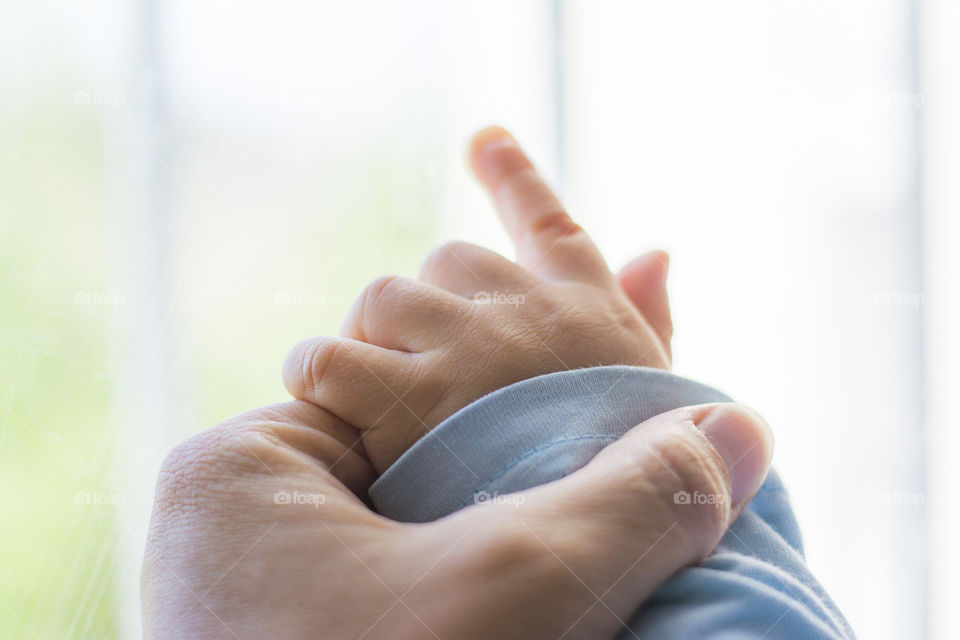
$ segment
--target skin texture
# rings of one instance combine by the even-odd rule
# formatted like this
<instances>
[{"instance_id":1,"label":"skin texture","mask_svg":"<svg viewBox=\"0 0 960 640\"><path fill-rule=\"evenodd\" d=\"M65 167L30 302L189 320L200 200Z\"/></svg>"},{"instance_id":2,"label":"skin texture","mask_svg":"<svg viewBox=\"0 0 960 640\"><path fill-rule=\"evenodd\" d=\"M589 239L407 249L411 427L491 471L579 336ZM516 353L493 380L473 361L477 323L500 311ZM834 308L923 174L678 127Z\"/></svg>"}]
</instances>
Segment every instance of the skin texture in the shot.
<instances>
[{"instance_id":1,"label":"skin texture","mask_svg":"<svg viewBox=\"0 0 960 640\"><path fill-rule=\"evenodd\" d=\"M651 419L602 451L589 465L561 480L512 496L512 501L474 505L431 524L401 524L376 515L355 494L373 476L369 464L329 434L340 428L337 418L311 403L296 401L252 411L185 441L170 453L160 474L143 569L144 634L148 638L372 638L395 639L418 638L613 638L623 623L652 590L679 568L702 558L712 549L762 481L770 456L769 431L761 419L740 405L706 405L680 409ZM716 496L720 505L675 503L676 491Z\"/></svg>"},{"instance_id":2,"label":"skin texture","mask_svg":"<svg viewBox=\"0 0 960 640\"><path fill-rule=\"evenodd\" d=\"M403 524L379 516L365 502L368 486L388 464L444 417L487 392L533 375L574 367L620 363L668 367L670 323L665 287L665 254L646 254L614 277L587 236L564 213L509 134L496 127L479 133L471 149L472 162L517 246L519 265L472 245L451 244L433 253L424 265L421 282L386 277L368 286L344 324L345 338L311 339L294 348L283 375L296 400L246 413L182 442L169 454L160 473L143 568L144 635L148 638L524 638L612 638L644 599L676 570L701 559L711 550L761 484L771 459L772 441L767 425L751 410L733 404L690 406L650 419L601 452L588 466L560 480L513 496L512 501L477 504L430 524ZM523 301L480 303L473 298L481 291L524 297ZM712 503L677 504L677 491L715 496Z\"/></svg>"},{"instance_id":3,"label":"skin texture","mask_svg":"<svg viewBox=\"0 0 960 640\"><path fill-rule=\"evenodd\" d=\"M628 265L617 279L610 271L592 240L570 217L512 137L496 126L476 135L469 154L476 175L487 190L517 250L517 263L486 249L460 241L438 247L423 263L419 280L384 275L366 287L344 322L342 338L316 337L301 342L290 352L283 370L284 381L293 397L322 406L359 430L365 451L376 471L383 472L407 448L451 414L484 395L515 382L551 372L592 366L623 364L669 369L669 341L672 331L665 284L668 259L663 252L651 252Z\"/></svg>"}]
</instances>

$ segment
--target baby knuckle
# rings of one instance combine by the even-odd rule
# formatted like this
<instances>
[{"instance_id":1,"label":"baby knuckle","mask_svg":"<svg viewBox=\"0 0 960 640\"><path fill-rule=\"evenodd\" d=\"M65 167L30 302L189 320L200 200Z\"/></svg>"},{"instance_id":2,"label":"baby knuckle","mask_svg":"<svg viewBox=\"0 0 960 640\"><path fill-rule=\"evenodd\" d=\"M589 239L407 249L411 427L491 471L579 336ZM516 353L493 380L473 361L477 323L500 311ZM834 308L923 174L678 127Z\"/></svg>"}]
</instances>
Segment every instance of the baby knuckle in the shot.
<instances>
[{"instance_id":1,"label":"baby knuckle","mask_svg":"<svg viewBox=\"0 0 960 640\"><path fill-rule=\"evenodd\" d=\"M333 368L341 352L342 344L339 340L330 338L322 338L315 341L307 351L303 360L302 377L305 387L309 389L317 389L323 384L328 374Z\"/></svg>"},{"instance_id":2,"label":"baby knuckle","mask_svg":"<svg viewBox=\"0 0 960 640\"><path fill-rule=\"evenodd\" d=\"M338 338L316 337L302 341L292 349L284 364L283 373L284 382L291 394L295 397L301 399L311 395L323 382L329 371L339 356L342 343Z\"/></svg>"},{"instance_id":3,"label":"baby knuckle","mask_svg":"<svg viewBox=\"0 0 960 640\"><path fill-rule=\"evenodd\" d=\"M566 349L572 345L581 344L586 340L590 342L591 348L595 349L609 333L609 328L605 328L597 324L596 318L588 310L569 303L558 296L546 299L541 306L545 311L542 318L538 324L541 328L541 334L556 348ZM569 351L576 352L580 350L572 347Z\"/></svg>"},{"instance_id":4,"label":"baby knuckle","mask_svg":"<svg viewBox=\"0 0 960 640\"><path fill-rule=\"evenodd\" d=\"M451 268L455 269L469 263L475 259L477 246L461 241L450 241L439 246L429 253L420 270L421 278L430 278L448 272Z\"/></svg>"},{"instance_id":5,"label":"baby knuckle","mask_svg":"<svg viewBox=\"0 0 960 640\"><path fill-rule=\"evenodd\" d=\"M405 294L403 279L395 275L382 275L370 282L365 288L362 295L364 313L375 313L391 308L392 302Z\"/></svg>"},{"instance_id":6,"label":"baby knuckle","mask_svg":"<svg viewBox=\"0 0 960 640\"><path fill-rule=\"evenodd\" d=\"M564 209L555 208L553 209L548 209L543 213L537 216L532 222L530 228L531 233L538 236L545 236L551 238L557 238L575 234L582 230L580 226L576 224L568 213Z\"/></svg>"}]
</instances>

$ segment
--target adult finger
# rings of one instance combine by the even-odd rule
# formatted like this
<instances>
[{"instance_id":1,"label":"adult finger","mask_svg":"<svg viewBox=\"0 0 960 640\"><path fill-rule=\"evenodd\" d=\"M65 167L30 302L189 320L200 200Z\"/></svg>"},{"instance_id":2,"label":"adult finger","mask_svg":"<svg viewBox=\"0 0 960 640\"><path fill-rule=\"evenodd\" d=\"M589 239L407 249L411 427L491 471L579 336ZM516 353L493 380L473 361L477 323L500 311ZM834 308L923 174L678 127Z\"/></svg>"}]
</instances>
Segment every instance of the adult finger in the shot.
<instances>
[{"instance_id":1,"label":"adult finger","mask_svg":"<svg viewBox=\"0 0 960 640\"><path fill-rule=\"evenodd\" d=\"M514 522L513 530L527 529L531 545L538 544L548 551L545 557L565 566L579 587L590 594L581 620L614 633L640 603L675 572L706 557L759 488L768 470L772 453L772 436L766 423L754 411L735 404L714 404L683 408L654 417L629 431L624 437L604 449L587 466L556 482L523 492L522 508L501 508L502 523ZM468 509L463 517L482 517L484 505L479 505L471 515Z\"/></svg>"}]
</instances>

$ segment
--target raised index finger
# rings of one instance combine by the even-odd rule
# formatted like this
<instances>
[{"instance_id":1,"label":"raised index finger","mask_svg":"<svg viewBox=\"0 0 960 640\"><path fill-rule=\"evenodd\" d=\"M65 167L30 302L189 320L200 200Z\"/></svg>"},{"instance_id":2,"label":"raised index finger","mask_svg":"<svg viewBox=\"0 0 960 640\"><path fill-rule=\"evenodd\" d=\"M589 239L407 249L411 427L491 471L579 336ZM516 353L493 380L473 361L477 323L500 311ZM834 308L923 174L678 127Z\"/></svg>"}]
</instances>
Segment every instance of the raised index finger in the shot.
<instances>
[{"instance_id":1,"label":"raised index finger","mask_svg":"<svg viewBox=\"0 0 960 640\"><path fill-rule=\"evenodd\" d=\"M610 281L612 276L598 249L582 228L574 222L512 136L503 128L494 126L484 129L475 135L470 146L470 160L475 173L490 195L502 221L516 248L518 263L545 279L592 281L598 283Z\"/></svg>"}]
</instances>

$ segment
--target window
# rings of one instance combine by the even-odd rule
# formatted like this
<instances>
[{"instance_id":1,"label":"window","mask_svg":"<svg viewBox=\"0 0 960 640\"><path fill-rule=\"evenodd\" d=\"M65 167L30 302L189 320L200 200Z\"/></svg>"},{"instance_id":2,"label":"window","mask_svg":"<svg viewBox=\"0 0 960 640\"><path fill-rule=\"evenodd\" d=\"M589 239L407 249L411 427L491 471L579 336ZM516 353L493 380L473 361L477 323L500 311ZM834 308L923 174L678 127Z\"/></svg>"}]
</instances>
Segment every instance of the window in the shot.
<instances>
[{"instance_id":1,"label":"window","mask_svg":"<svg viewBox=\"0 0 960 640\"><path fill-rule=\"evenodd\" d=\"M13 0L0 7L0 360L0 496L7 525L0 553L0 632L17 637L137 637L139 562L157 465L173 442L240 411L285 398L278 371L288 347L306 335L332 333L364 283L385 271L414 275L421 258L436 242L456 238L511 252L491 210L463 168L463 147L471 131L493 121L514 129L615 266L652 247L670 250L677 372L714 384L762 411L777 433L776 465L790 490L806 539L809 562L860 635L873 638L946 637L958 522L948 504L955 439L950 391L957 378L956 240L954 171L960 146L949 116L958 91L949 66L960 16L945 0L843 3L487 1L205 3L102 0L85 4Z\"/></svg>"}]
</instances>

